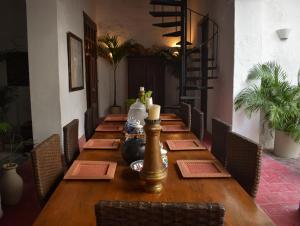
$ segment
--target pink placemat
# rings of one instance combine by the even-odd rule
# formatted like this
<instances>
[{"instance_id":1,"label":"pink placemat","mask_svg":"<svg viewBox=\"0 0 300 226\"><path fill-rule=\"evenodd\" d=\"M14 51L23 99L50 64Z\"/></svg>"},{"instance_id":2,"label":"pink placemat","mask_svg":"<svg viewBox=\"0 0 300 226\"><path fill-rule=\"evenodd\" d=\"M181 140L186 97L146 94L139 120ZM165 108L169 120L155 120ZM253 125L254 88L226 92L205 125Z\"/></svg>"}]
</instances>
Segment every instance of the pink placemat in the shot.
<instances>
[{"instance_id":1,"label":"pink placemat","mask_svg":"<svg viewBox=\"0 0 300 226\"><path fill-rule=\"evenodd\" d=\"M167 140L166 142L168 146L170 151L177 151L194 150L205 150L206 148L202 145L200 141L196 139L192 139L188 140Z\"/></svg>"},{"instance_id":2,"label":"pink placemat","mask_svg":"<svg viewBox=\"0 0 300 226\"><path fill-rule=\"evenodd\" d=\"M112 122L116 121L114 122L122 122L127 121L127 114L110 114L106 116L104 120L104 121L108 122L108 121Z\"/></svg>"},{"instance_id":3,"label":"pink placemat","mask_svg":"<svg viewBox=\"0 0 300 226\"><path fill-rule=\"evenodd\" d=\"M123 127L122 125L106 124L101 124L94 130L97 132L119 132L123 131Z\"/></svg>"},{"instance_id":4,"label":"pink placemat","mask_svg":"<svg viewBox=\"0 0 300 226\"><path fill-rule=\"evenodd\" d=\"M231 177L231 175L215 160L177 160L177 164L183 177L186 178L216 178Z\"/></svg>"},{"instance_id":5,"label":"pink placemat","mask_svg":"<svg viewBox=\"0 0 300 226\"><path fill-rule=\"evenodd\" d=\"M165 132L188 132L191 130L185 126L178 124L180 125L174 124L175 125L171 124L173 125L162 125L162 131Z\"/></svg>"},{"instance_id":6,"label":"pink placemat","mask_svg":"<svg viewBox=\"0 0 300 226\"><path fill-rule=\"evenodd\" d=\"M120 144L120 139L90 139L84 144L83 149L118 149Z\"/></svg>"},{"instance_id":7,"label":"pink placemat","mask_svg":"<svg viewBox=\"0 0 300 226\"><path fill-rule=\"evenodd\" d=\"M114 177L115 172L117 164L116 162L102 161L93 161L75 160L67 172L64 177L64 179L70 180L71 179L91 180L98 179L113 179Z\"/></svg>"}]
</instances>

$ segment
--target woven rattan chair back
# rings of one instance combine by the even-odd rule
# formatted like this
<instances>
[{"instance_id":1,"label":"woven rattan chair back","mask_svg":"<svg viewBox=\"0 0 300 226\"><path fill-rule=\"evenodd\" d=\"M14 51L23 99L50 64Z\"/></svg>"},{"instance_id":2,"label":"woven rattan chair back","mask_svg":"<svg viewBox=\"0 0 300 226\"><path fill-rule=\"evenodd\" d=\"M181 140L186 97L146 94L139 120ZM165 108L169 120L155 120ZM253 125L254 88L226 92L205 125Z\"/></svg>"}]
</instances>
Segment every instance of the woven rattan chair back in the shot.
<instances>
[{"instance_id":1,"label":"woven rattan chair back","mask_svg":"<svg viewBox=\"0 0 300 226\"><path fill-rule=\"evenodd\" d=\"M79 154L78 132L78 128L79 120L77 119L75 119L70 122L70 123L63 127L64 145L64 154L67 167L68 165L69 167Z\"/></svg>"},{"instance_id":2,"label":"woven rattan chair back","mask_svg":"<svg viewBox=\"0 0 300 226\"><path fill-rule=\"evenodd\" d=\"M38 195L41 205L45 203L50 196L54 190L56 186L61 179L63 175L63 170L64 172L61 155L60 140L59 135L55 134L50 137L41 143L32 150L31 154L32 158L32 162L35 179L36 187Z\"/></svg>"},{"instance_id":3,"label":"woven rattan chair back","mask_svg":"<svg viewBox=\"0 0 300 226\"><path fill-rule=\"evenodd\" d=\"M191 105L186 103L181 102L180 104L179 115L182 119L186 126L190 129L191 129Z\"/></svg>"},{"instance_id":4,"label":"woven rattan chair back","mask_svg":"<svg viewBox=\"0 0 300 226\"><path fill-rule=\"evenodd\" d=\"M214 156L224 165L222 166L226 166L227 149L228 135L229 131L231 131L231 126L224 122L218 119L214 118L212 120L212 146L211 151Z\"/></svg>"},{"instance_id":5,"label":"woven rattan chair back","mask_svg":"<svg viewBox=\"0 0 300 226\"><path fill-rule=\"evenodd\" d=\"M215 203L205 203L200 204L194 203L175 203L141 202L115 201L100 201L95 207L97 226L113 226L117 225L126 226L195 226L219 226L223 225L225 210L222 205Z\"/></svg>"},{"instance_id":6,"label":"woven rattan chair back","mask_svg":"<svg viewBox=\"0 0 300 226\"><path fill-rule=\"evenodd\" d=\"M93 114L93 112L91 108L88 108L85 113L84 117L84 121L85 135L86 140L89 140L92 136L94 132Z\"/></svg>"},{"instance_id":7,"label":"woven rattan chair back","mask_svg":"<svg viewBox=\"0 0 300 226\"><path fill-rule=\"evenodd\" d=\"M231 174L247 192L250 195L255 198L259 183L260 176L261 160L262 150L260 146L249 140L233 132L229 132L228 140L227 169Z\"/></svg>"},{"instance_id":8,"label":"woven rattan chair back","mask_svg":"<svg viewBox=\"0 0 300 226\"><path fill-rule=\"evenodd\" d=\"M204 116L203 112L202 112L198 109L194 107L192 110L192 117L191 128L192 132L196 134L197 137L201 140L203 140L204 134Z\"/></svg>"},{"instance_id":9,"label":"woven rattan chair back","mask_svg":"<svg viewBox=\"0 0 300 226\"><path fill-rule=\"evenodd\" d=\"M93 120L92 118L93 126L94 131L98 125L99 125L100 121L99 119L97 106L96 104L92 104L92 108L91 106L92 112L92 116Z\"/></svg>"}]
</instances>

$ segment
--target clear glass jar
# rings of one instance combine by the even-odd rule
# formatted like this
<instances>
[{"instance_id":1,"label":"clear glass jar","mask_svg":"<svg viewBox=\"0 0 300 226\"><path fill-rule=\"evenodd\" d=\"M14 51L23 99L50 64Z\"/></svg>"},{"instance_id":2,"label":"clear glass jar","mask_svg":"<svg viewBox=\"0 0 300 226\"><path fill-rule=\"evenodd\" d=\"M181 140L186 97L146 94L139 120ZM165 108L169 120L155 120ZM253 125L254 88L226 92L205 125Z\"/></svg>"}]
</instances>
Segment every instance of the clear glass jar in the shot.
<instances>
[{"instance_id":1,"label":"clear glass jar","mask_svg":"<svg viewBox=\"0 0 300 226\"><path fill-rule=\"evenodd\" d=\"M136 102L130 106L130 108L128 114L128 122L131 123L135 124L135 123L139 122L140 125L144 125L145 123L144 119L148 116L145 105L142 103L141 103L140 99L136 99Z\"/></svg>"}]
</instances>

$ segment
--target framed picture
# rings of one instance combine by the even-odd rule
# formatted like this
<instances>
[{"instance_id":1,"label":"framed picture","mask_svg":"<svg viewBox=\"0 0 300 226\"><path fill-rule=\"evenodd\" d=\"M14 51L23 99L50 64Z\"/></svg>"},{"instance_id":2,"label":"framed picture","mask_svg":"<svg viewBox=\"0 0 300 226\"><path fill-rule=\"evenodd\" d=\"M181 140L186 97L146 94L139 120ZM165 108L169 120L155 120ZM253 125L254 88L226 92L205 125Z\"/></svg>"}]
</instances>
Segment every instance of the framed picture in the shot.
<instances>
[{"instance_id":1,"label":"framed picture","mask_svg":"<svg viewBox=\"0 0 300 226\"><path fill-rule=\"evenodd\" d=\"M82 40L71 32L67 32L67 38L68 58L69 79L69 92L79 90L84 89L83 65L83 49Z\"/></svg>"}]
</instances>

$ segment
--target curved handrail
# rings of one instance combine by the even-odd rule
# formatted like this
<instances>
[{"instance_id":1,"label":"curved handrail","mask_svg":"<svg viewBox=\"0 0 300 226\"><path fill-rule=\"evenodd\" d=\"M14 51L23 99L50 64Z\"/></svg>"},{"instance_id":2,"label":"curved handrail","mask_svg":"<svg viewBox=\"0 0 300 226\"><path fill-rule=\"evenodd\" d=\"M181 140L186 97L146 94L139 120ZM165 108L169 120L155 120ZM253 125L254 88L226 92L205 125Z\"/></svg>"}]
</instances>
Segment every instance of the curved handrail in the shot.
<instances>
[{"instance_id":1,"label":"curved handrail","mask_svg":"<svg viewBox=\"0 0 300 226\"><path fill-rule=\"evenodd\" d=\"M200 13L190 8L187 8L187 10L189 10L194 13L200 16L204 17L208 16L207 15ZM208 17L209 22L210 20L215 26L216 24L217 30L218 28L218 24L213 20Z\"/></svg>"}]
</instances>

